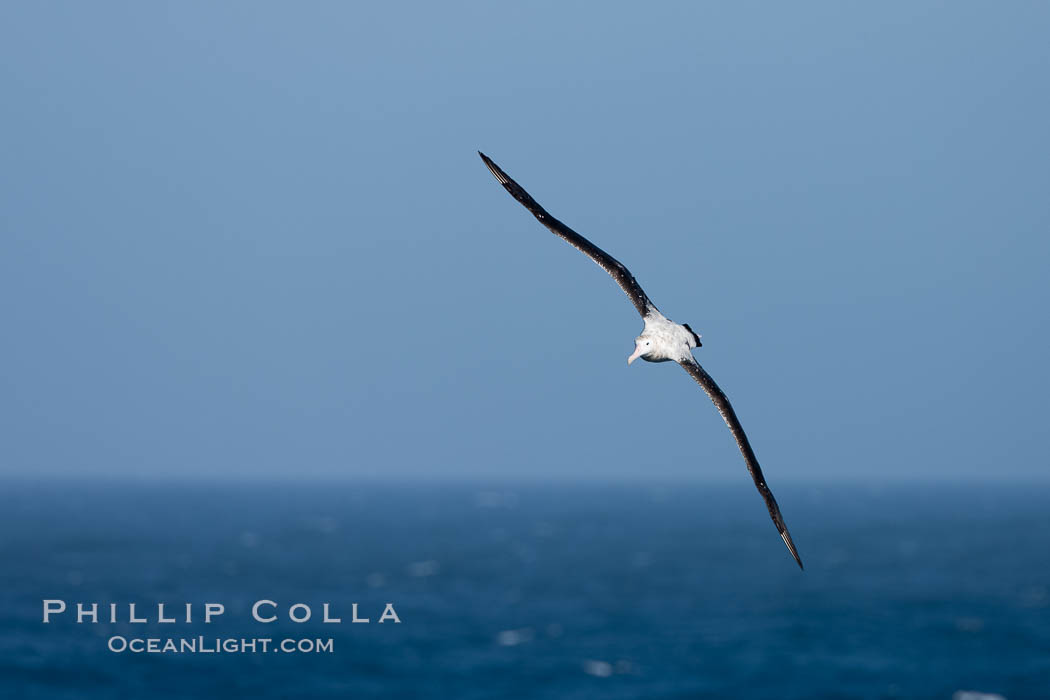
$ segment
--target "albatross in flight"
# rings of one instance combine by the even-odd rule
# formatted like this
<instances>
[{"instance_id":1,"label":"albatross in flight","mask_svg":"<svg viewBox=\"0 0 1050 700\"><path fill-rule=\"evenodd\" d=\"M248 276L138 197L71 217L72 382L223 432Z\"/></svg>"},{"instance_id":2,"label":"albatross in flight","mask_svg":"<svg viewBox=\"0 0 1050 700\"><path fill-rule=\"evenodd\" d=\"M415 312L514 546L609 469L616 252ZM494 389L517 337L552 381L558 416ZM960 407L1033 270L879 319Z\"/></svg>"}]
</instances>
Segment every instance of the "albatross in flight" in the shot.
<instances>
[{"instance_id":1,"label":"albatross in flight","mask_svg":"<svg viewBox=\"0 0 1050 700\"><path fill-rule=\"evenodd\" d=\"M633 276L623 264L551 215L532 198L529 194L488 157L479 151L480 156L488 168L505 189L546 227L589 257L609 274L625 292L643 319L645 328L635 340L635 350L628 358L628 365L638 358L651 362L676 361L703 389L714 403L735 438L757 489L764 499L772 520L784 542L801 569L802 563L774 497L768 486L753 450L727 397L712 378L693 357L692 349L701 346L700 336L686 324L678 324L665 317L650 300Z\"/></svg>"}]
</instances>

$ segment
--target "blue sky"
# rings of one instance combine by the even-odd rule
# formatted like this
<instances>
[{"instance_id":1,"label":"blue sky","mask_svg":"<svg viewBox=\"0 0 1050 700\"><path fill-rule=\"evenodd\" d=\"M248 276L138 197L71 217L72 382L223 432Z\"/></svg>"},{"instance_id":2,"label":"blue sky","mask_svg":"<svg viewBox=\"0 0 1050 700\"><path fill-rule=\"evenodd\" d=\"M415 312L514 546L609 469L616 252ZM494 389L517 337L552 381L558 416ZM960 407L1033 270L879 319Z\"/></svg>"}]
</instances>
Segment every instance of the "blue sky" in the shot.
<instances>
[{"instance_id":1,"label":"blue sky","mask_svg":"<svg viewBox=\"0 0 1050 700\"><path fill-rule=\"evenodd\" d=\"M483 149L557 216L626 263L664 313L704 334L698 358L729 393L773 485L795 479L1042 478L1046 475L1050 149L1050 9L1043 3L830 3L795 3L537 4L6 3L0 10L0 85L5 99L0 144L0 323L0 474L267 477L394 476L746 478L735 445L707 397L674 365L625 365L642 322L611 278L532 220L493 180L474 153Z\"/></svg>"}]
</instances>

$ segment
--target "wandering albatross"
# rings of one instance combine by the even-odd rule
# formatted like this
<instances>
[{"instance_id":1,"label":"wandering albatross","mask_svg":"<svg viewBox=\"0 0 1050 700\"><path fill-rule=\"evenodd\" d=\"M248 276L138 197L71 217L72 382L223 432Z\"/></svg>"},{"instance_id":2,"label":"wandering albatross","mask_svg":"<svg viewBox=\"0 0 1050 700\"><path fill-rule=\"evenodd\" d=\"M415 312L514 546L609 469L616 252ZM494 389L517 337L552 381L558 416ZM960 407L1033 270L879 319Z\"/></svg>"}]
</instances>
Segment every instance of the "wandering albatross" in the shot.
<instances>
[{"instance_id":1,"label":"wandering albatross","mask_svg":"<svg viewBox=\"0 0 1050 700\"><path fill-rule=\"evenodd\" d=\"M701 346L700 336L692 330L688 324L678 324L665 317L652 302L626 267L610 255L551 215L497 165L479 150L480 156L488 168L505 189L546 227L590 258L607 272L625 292L643 319L645 328L635 340L635 350L628 358L628 365L638 358L651 362L676 361L701 387L714 403L734 437L759 492L764 499L773 522L791 554L801 569L803 565L774 497L768 485L752 448L736 414L725 394L692 355L692 349Z\"/></svg>"}]
</instances>

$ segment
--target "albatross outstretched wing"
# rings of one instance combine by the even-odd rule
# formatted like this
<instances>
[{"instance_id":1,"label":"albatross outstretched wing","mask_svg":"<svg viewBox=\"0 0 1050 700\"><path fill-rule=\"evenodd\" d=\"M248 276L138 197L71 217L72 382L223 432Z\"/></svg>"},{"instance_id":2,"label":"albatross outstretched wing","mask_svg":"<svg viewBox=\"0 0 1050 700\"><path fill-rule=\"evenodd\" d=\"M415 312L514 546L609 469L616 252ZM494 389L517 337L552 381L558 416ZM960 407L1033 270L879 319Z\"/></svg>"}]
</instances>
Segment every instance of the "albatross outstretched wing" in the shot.
<instances>
[{"instance_id":1,"label":"albatross outstretched wing","mask_svg":"<svg viewBox=\"0 0 1050 700\"><path fill-rule=\"evenodd\" d=\"M479 151L479 155L492 173L510 194L523 205L544 225L557 235L585 254L610 274L627 295L643 318L652 310L657 309L626 267L610 255L552 216L541 206L519 185L489 158Z\"/></svg>"},{"instance_id":2,"label":"albatross outstretched wing","mask_svg":"<svg viewBox=\"0 0 1050 700\"><path fill-rule=\"evenodd\" d=\"M679 363L703 389L714 403L732 433L745 460L748 469L760 494L764 499L771 517L784 542L801 569L803 566L774 496L765 481L763 473L746 435L727 397L712 378L695 360Z\"/></svg>"}]
</instances>

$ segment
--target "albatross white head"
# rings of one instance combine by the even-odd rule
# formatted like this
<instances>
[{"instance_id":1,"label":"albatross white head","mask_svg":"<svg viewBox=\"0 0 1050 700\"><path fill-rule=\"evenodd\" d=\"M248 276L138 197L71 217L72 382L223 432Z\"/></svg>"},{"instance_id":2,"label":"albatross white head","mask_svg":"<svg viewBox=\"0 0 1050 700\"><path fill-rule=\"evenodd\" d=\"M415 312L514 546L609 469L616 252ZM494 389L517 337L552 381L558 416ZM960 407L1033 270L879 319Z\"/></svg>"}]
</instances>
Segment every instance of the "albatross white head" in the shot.
<instances>
[{"instance_id":1,"label":"albatross white head","mask_svg":"<svg viewBox=\"0 0 1050 700\"><path fill-rule=\"evenodd\" d=\"M639 358L649 360L648 354L653 351L652 339L644 336L644 334L635 339L635 351L628 357L627 361L629 365Z\"/></svg>"}]
</instances>

